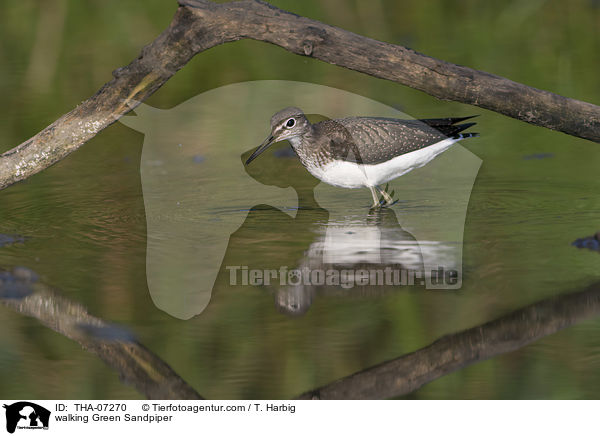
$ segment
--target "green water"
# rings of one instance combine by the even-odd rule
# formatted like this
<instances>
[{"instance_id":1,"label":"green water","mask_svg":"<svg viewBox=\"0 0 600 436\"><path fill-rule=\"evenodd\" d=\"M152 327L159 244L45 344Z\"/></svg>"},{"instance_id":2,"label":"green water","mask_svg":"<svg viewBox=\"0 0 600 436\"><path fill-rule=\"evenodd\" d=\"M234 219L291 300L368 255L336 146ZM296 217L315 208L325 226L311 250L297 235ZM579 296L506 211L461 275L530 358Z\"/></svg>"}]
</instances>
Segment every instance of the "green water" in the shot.
<instances>
[{"instance_id":1,"label":"green water","mask_svg":"<svg viewBox=\"0 0 600 436\"><path fill-rule=\"evenodd\" d=\"M428 291L423 288L317 292L302 317L283 313L272 288L229 286L224 270L219 274L209 305L200 315L185 321L168 315L153 304L146 280L146 215L140 175L143 135L121 124L112 126L65 160L28 180L0 192L0 234L22 235L26 241L0 247L0 267L25 266L37 272L41 280L97 317L126 327L206 398L289 398L357 371L424 347L442 336L473 327L534 302L579 290L599 280L600 253L571 247L571 242L600 230L599 145L456 103L442 102L411 89L287 53L277 47L249 40L217 47L198 56L146 102L154 107L171 108L207 90L236 82L270 79L312 82L342 89L397 107L415 117L482 115L476 121L481 138L462 145L483 160L469 201L464 232L462 289L455 291ZM271 2L277 6L378 39L403 44L427 54L589 102L600 104L600 6L594 1L444 2L344 2L340 0L327 2ZM169 22L176 5L162 0L134 1L79 2L75 1L22 2L0 5L0 88L4 103L0 109L0 152L27 139L93 93L110 78L110 71L131 61ZM596 398L600 397L600 320L594 318L515 351L465 368L437 380L411 394L410 398ZM9 398L141 398L141 393L121 382L115 372L75 342L6 307L0 305L0 397ZM311 204L295 222L275 210L257 210L233 238L224 265L251 261L260 266L298 262L329 221L317 205ZM292 159L265 158L264 162L275 162L284 174L298 174L301 186L311 188L313 181ZM416 202L400 203L393 208L401 213L428 213ZM342 194L337 205L345 207Z\"/></svg>"}]
</instances>

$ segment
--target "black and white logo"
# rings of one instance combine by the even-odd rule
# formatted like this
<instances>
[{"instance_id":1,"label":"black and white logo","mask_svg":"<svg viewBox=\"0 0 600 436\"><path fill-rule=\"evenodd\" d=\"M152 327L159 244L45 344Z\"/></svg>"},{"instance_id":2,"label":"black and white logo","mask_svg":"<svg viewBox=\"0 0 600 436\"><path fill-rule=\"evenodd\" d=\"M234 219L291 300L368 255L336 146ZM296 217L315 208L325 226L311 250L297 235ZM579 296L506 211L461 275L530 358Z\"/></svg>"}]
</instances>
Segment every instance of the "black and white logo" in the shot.
<instances>
[{"instance_id":1,"label":"black and white logo","mask_svg":"<svg viewBox=\"0 0 600 436\"><path fill-rule=\"evenodd\" d=\"M31 402L22 401L8 405L4 405L6 416L6 430L10 433L14 433L16 429L48 429L50 416L51 412L43 407Z\"/></svg>"}]
</instances>

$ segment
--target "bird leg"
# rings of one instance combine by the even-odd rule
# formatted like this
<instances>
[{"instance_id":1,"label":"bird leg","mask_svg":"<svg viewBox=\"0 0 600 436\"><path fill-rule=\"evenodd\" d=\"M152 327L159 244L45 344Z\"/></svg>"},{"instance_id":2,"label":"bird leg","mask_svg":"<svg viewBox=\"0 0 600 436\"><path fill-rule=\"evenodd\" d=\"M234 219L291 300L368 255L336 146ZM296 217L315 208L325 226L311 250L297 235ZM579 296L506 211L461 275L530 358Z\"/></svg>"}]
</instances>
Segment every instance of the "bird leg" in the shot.
<instances>
[{"instance_id":1,"label":"bird leg","mask_svg":"<svg viewBox=\"0 0 600 436\"><path fill-rule=\"evenodd\" d=\"M384 201L380 202L383 207L393 205L395 202L392 197L387 191L387 186L386 184L386 189L382 190L381 188L377 187L376 188L378 191L382 196Z\"/></svg>"},{"instance_id":2,"label":"bird leg","mask_svg":"<svg viewBox=\"0 0 600 436\"><path fill-rule=\"evenodd\" d=\"M370 191L372 195L374 203L373 204L371 207L371 209L377 208L381 207L381 203L378 196L376 191L376 187L370 186L369 187Z\"/></svg>"}]
</instances>

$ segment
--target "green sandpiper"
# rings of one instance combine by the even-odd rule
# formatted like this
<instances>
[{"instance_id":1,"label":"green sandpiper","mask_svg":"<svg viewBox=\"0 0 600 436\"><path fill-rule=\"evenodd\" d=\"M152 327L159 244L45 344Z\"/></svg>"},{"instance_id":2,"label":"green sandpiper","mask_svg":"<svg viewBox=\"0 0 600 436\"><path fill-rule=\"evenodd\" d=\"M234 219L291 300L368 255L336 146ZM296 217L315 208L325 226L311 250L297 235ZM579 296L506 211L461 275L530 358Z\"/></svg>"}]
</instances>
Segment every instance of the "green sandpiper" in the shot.
<instances>
[{"instance_id":1,"label":"green sandpiper","mask_svg":"<svg viewBox=\"0 0 600 436\"><path fill-rule=\"evenodd\" d=\"M380 186L415 169L423 166L448 149L455 143L463 139L478 136L478 133L460 133L476 123L457 124L474 117L423 119L403 119L372 117L353 117L329 120L311 124L301 109L294 107L288 107L274 114L271 119L271 132L267 139L256 149L246 161L246 166L272 144L287 139L304 166L315 177L327 183L338 187L349 188L366 187L370 189L373 199L373 208L391 206L394 202L392 196ZM379 201L378 192L383 197Z\"/></svg>"}]
</instances>

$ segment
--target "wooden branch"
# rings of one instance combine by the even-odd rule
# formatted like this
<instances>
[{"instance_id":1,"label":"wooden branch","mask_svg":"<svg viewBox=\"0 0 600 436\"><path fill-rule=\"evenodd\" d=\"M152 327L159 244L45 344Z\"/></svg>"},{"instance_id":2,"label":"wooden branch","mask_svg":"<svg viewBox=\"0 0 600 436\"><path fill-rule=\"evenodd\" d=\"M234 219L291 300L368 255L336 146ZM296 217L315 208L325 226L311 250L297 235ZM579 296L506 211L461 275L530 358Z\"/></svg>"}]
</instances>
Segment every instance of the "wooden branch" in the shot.
<instances>
[{"instance_id":1,"label":"wooden branch","mask_svg":"<svg viewBox=\"0 0 600 436\"><path fill-rule=\"evenodd\" d=\"M0 271L0 303L23 315L36 318L45 326L68 338L77 342L86 350L97 355L110 367L118 372L122 381L132 386L149 399L203 399L200 395L190 386L165 362L137 341L125 329L110 324L103 320L89 314L84 306L59 295L49 287L39 282L34 272L22 267L17 267L11 272Z\"/></svg>"},{"instance_id":2,"label":"wooden branch","mask_svg":"<svg viewBox=\"0 0 600 436\"><path fill-rule=\"evenodd\" d=\"M136 106L160 87L196 54L220 44L245 39L254 39L275 44L293 53L314 58L418 89L438 98L470 104L494 111L532 124L560 131L600 143L600 107L523 85L498 76L428 57L404 47L378 41L284 11L262 2L249 0L222 4L216 4L206 0L180 0L181 5L168 28L141 52L140 56L128 65L115 71L113 80L107 83L93 96L30 139L0 156L0 189L31 176L65 157Z\"/></svg>"},{"instance_id":3,"label":"wooden branch","mask_svg":"<svg viewBox=\"0 0 600 436\"><path fill-rule=\"evenodd\" d=\"M584 291L553 298L539 302L487 323L462 332L443 337L425 348L343 378L325 386L301 395L296 399L386 399L401 396L415 391L425 384L466 366L495 356L516 350L548 335L587 319L600 315L600 283L596 283Z\"/></svg>"}]
</instances>

